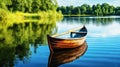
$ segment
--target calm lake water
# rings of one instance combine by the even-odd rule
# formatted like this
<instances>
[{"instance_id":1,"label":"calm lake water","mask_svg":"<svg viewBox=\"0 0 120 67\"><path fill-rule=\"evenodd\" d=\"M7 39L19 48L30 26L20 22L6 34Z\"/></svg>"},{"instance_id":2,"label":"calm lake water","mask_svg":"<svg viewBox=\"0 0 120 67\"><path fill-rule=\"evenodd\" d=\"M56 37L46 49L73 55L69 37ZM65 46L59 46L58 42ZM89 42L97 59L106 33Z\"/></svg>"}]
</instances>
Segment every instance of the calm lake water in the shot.
<instances>
[{"instance_id":1,"label":"calm lake water","mask_svg":"<svg viewBox=\"0 0 120 67\"><path fill-rule=\"evenodd\" d=\"M120 67L120 16L107 16L103 17L64 17L63 20L56 22L58 23L46 24L42 24L33 22L29 22L17 24L10 25L8 24L5 25L5 24L0 23L0 67L48 67L48 63L51 61L49 60L50 54L49 47L48 47L46 35L49 33L50 34L65 32L65 31L84 25L87 27L88 31L88 33L86 37L86 42L87 46L86 49L87 49L83 55L76 58L70 62L59 65L58 67ZM73 52L75 53L74 49ZM68 54L69 56L69 53L65 53Z\"/></svg>"}]
</instances>

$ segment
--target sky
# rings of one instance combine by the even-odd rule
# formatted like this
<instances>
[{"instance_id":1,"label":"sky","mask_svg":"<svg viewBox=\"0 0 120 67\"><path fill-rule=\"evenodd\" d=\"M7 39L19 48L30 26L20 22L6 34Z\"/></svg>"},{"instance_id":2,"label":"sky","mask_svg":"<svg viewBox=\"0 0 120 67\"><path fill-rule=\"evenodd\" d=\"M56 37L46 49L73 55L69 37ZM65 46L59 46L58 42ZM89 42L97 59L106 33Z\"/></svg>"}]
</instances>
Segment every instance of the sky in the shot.
<instances>
[{"instance_id":1,"label":"sky","mask_svg":"<svg viewBox=\"0 0 120 67\"><path fill-rule=\"evenodd\" d=\"M87 4L92 5L96 4L100 3L98 4L107 3L114 6L120 6L120 0L57 0L59 6L68 6L72 5L75 6L79 6L83 4Z\"/></svg>"}]
</instances>

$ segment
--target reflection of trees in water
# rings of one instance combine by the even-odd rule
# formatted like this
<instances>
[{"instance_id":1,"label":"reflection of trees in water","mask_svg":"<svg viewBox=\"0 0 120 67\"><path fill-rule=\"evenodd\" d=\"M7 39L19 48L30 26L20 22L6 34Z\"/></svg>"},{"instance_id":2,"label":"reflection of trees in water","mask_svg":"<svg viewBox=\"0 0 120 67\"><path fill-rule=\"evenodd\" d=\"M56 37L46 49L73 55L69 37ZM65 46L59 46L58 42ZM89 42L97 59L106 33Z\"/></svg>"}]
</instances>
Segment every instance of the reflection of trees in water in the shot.
<instances>
[{"instance_id":1,"label":"reflection of trees in water","mask_svg":"<svg viewBox=\"0 0 120 67\"><path fill-rule=\"evenodd\" d=\"M107 25L112 23L114 19L112 18L93 18L93 22L91 23L98 25Z\"/></svg>"},{"instance_id":2,"label":"reflection of trees in water","mask_svg":"<svg viewBox=\"0 0 120 67\"><path fill-rule=\"evenodd\" d=\"M46 36L48 33L52 33L52 31L55 27L55 24L44 24L30 23L26 23L22 24L18 24L20 25L16 24L12 24L14 25L12 27L8 27L7 30L12 30L12 34L11 34L14 40L15 38L16 42L17 43L21 42L19 43L24 42L34 44L45 44L47 39L46 40Z\"/></svg>"},{"instance_id":3,"label":"reflection of trees in water","mask_svg":"<svg viewBox=\"0 0 120 67\"><path fill-rule=\"evenodd\" d=\"M120 18L116 18L116 23L117 21L120 25Z\"/></svg>"},{"instance_id":4,"label":"reflection of trees in water","mask_svg":"<svg viewBox=\"0 0 120 67\"><path fill-rule=\"evenodd\" d=\"M114 21L118 22L119 24L120 22L120 18L114 18L110 17L112 18L106 17L65 17L63 20L63 22L70 23L75 23L76 22L82 24L88 24L92 23L96 25L106 25L110 24Z\"/></svg>"},{"instance_id":5,"label":"reflection of trees in water","mask_svg":"<svg viewBox=\"0 0 120 67\"><path fill-rule=\"evenodd\" d=\"M0 67L13 67L16 61L17 62L19 60L23 61L23 62L27 63L29 59L30 53L28 44L24 44L13 46L15 45L8 44L4 44L0 43ZM17 58L18 58L18 59L17 60Z\"/></svg>"},{"instance_id":6,"label":"reflection of trees in water","mask_svg":"<svg viewBox=\"0 0 120 67\"><path fill-rule=\"evenodd\" d=\"M0 67L9 67L7 66L13 67L14 63L14 61L13 61L15 57L14 52L15 52L13 48L11 47L6 47L8 46L4 47L1 45L4 45L0 43L1 44L0 49ZM5 51L6 51L6 52L5 53Z\"/></svg>"},{"instance_id":7,"label":"reflection of trees in water","mask_svg":"<svg viewBox=\"0 0 120 67\"><path fill-rule=\"evenodd\" d=\"M36 22L27 22L29 23L25 22L27 23L13 24L12 26L2 25L4 24L0 23L0 67L13 67L15 63L16 63L20 60L24 62L25 63L27 63L29 60L29 58L31 54L29 44L32 44L33 45L35 49L34 49L36 53L36 47L37 49L38 45L42 44L42 45L47 43L46 40L47 42L46 36L48 33L51 34L56 32L55 30L54 32L52 31L56 29L56 25L55 23L49 24L40 24Z\"/></svg>"}]
</instances>

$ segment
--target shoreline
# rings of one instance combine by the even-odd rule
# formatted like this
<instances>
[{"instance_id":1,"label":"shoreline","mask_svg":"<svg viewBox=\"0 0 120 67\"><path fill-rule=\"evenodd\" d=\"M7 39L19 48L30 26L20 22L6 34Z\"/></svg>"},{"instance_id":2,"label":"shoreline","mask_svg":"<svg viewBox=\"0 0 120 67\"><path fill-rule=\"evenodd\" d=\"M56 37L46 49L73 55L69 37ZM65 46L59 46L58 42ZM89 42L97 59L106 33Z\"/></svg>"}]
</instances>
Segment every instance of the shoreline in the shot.
<instances>
[{"instance_id":1,"label":"shoreline","mask_svg":"<svg viewBox=\"0 0 120 67\"><path fill-rule=\"evenodd\" d=\"M120 16L120 15L109 15L101 16L89 15L62 15L65 17L100 17L113 16Z\"/></svg>"}]
</instances>

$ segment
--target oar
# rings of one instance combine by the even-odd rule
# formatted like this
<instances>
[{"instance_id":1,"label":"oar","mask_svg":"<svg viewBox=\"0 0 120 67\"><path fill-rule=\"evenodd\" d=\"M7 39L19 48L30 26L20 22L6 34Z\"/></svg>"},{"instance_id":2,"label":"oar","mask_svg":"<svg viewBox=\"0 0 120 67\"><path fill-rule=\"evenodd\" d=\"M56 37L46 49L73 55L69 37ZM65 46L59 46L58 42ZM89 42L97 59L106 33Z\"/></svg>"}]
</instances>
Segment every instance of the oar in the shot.
<instances>
[{"instance_id":1,"label":"oar","mask_svg":"<svg viewBox=\"0 0 120 67\"><path fill-rule=\"evenodd\" d=\"M80 29L84 27L82 26L76 28L75 29L69 30L66 32L62 32L64 33L52 35L52 37L56 37L59 36L70 33L71 32L75 32L75 31Z\"/></svg>"}]
</instances>

